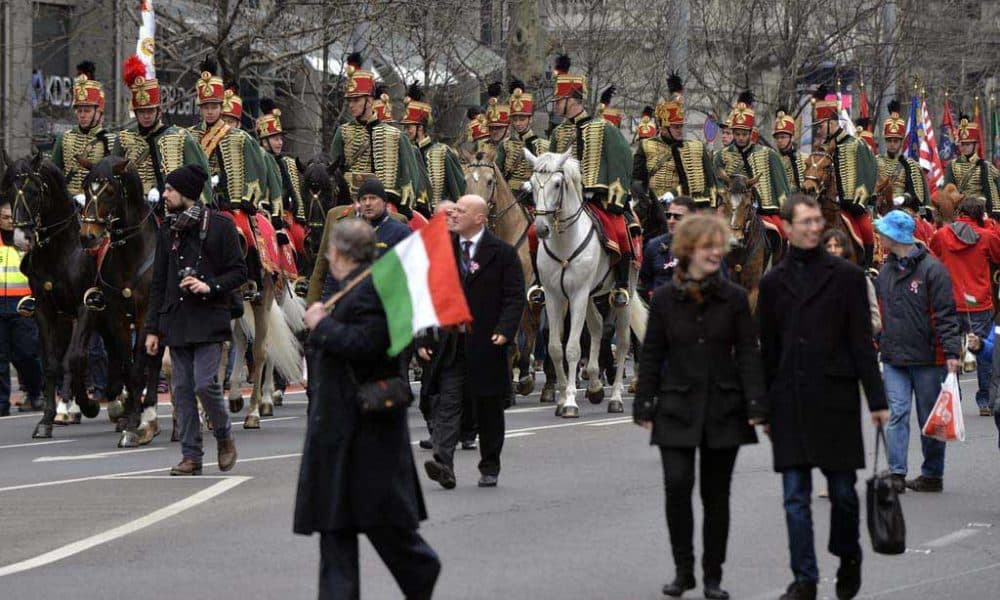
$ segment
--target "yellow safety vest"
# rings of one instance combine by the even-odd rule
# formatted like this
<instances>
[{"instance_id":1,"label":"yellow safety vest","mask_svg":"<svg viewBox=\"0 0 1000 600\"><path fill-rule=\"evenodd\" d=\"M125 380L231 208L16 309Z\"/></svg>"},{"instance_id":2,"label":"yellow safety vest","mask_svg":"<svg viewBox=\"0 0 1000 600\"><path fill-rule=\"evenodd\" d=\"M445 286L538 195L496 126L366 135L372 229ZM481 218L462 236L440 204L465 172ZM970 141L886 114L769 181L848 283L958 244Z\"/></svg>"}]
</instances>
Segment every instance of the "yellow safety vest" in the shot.
<instances>
[{"instance_id":1,"label":"yellow safety vest","mask_svg":"<svg viewBox=\"0 0 1000 600\"><path fill-rule=\"evenodd\" d=\"M20 298L31 294L28 278L20 270L22 255L15 246L6 246L0 239L0 297L9 298Z\"/></svg>"}]
</instances>

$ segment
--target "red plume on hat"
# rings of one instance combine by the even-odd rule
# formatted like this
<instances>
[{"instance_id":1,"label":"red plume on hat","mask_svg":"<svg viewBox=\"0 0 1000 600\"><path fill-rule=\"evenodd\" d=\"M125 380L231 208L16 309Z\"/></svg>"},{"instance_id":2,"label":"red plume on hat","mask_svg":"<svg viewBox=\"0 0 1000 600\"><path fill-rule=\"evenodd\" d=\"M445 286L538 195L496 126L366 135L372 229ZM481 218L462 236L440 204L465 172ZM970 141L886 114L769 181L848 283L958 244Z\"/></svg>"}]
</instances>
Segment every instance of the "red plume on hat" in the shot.
<instances>
[{"instance_id":1,"label":"red plume on hat","mask_svg":"<svg viewBox=\"0 0 1000 600\"><path fill-rule=\"evenodd\" d=\"M123 65L122 76L125 84L130 87L134 84L135 80L140 77L144 78L146 73L146 66L137 54L133 54L126 59Z\"/></svg>"}]
</instances>

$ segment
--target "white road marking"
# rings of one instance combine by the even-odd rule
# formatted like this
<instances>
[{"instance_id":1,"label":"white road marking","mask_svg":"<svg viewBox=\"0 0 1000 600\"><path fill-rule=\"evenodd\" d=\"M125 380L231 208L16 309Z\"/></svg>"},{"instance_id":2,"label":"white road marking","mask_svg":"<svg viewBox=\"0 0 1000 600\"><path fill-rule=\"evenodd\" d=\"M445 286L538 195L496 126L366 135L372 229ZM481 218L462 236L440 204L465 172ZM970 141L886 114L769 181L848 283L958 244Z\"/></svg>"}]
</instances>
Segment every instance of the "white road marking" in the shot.
<instances>
[{"instance_id":1,"label":"white road marking","mask_svg":"<svg viewBox=\"0 0 1000 600\"><path fill-rule=\"evenodd\" d=\"M11 575L53 563L136 532L201 504L253 478L245 476L231 476L172 504L125 524L55 549L32 558L8 565L0 568L0 577Z\"/></svg>"},{"instance_id":2,"label":"white road marking","mask_svg":"<svg viewBox=\"0 0 1000 600\"><path fill-rule=\"evenodd\" d=\"M64 440L56 440L16 444L12 444L0 446L0 449L10 449L24 447L29 447L47 445L68 443L75 442L75 439L68 439Z\"/></svg>"},{"instance_id":3,"label":"white road marking","mask_svg":"<svg viewBox=\"0 0 1000 600\"><path fill-rule=\"evenodd\" d=\"M623 417L616 419L609 419L602 422L594 423L590 423L586 426L593 427L603 427L607 426L623 424L628 423L633 423L633 417Z\"/></svg>"},{"instance_id":4,"label":"white road marking","mask_svg":"<svg viewBox=\"0 0 1000 600\"><path fill-rule=\"evenodd\" d=\"M519 432L517 433L505 434L505 439L506 439L531 436L536 435L532 432Z\"/></svg>"},{"instance_id":5,"label":"white road marking","mask_svg":"<svg viewBox=\"0 0 1000 600\"><path fill-rule=\"evenodd\" d=\"M35 412L15 415L11 415L0 417L0 421L34 417L39 418L43 414L39 411Z\"/></svg>"},{"instance_id":6,"label":"white road marking","mask_svg":"<svg viewBox=\"0 0 1000 600\"><path fill-rule=\"evenodd\" d=\"M527 407L523 408L509 409L505 411L504 410L505 414L514 414L529 413L543 411L553 411L555 406L556 405L552 404L548 406Z\"/></svg>"},{"instance_id":7,"label":"white road marking","mask_svg":"<svg viewBox=\"0 0 1000 600\"><path fill-rule=\"evenodd\" d=\"M938 548L946 546L975 535L980 532L980 529L967 528L963 528L920 545L920 547L927 548Z\"/></svg>"},{"instance_id":8,"label":"white road marking","mask_svg":"<svg viewBox=\"0 0 1000 600\"><path fill-rule=\"evenodd\" d=\"M152 448L140 448L129 450L125 450L109 451L89 454L77 455L49 456L40 457L33 459L33 463L48 462L77 461L121 456L128 454L165 450L167 448L161 447L156 447Z\"/></svg>"}]
</instances>

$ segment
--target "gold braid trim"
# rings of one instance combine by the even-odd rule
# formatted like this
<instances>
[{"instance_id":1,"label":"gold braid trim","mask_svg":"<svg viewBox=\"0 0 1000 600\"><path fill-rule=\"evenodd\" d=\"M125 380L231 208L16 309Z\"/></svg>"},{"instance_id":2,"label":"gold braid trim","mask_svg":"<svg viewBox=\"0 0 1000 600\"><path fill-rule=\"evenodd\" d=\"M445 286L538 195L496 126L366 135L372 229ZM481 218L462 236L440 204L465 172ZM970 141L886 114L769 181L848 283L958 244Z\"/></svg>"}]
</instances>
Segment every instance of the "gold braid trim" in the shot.
<instances>
[{"instance_id":1,"label":"gold braid trim","mask_svg":"<svg viewBox=\"0 0 1000 600\"><path fill-rule=\"evenodd\" d=\"M225 171L228 197L231 202L238 202L251 199L251 190L247 189L246 172L246 167L244 159L244 145L247 139L238 133L224 136L219 145L222 157L222 167ZM259 203L263 198L258 195L256 199Z\"/></svg>"},{"instance_id":2,"label":"gold braid trim","mask_svg":"<svg viewBox=\"0 0 1000 600\"><path fill-rule=\"evenodd\" d=\"M367 128L357 123L348 123L341 126L345 164L347 171L356 172L370 172L371 162L371 145Z\"/></svg>"},{"instance_id":3,"label":"gold braid trim","mask_svg":"<svg viewBox=\"0 0 1000 600\"><path fill-rule=\"evenodd\" d=\"M436 143L427 151L426 164L431 186L431 208L437 206L444 197L446 182L446 157L448 150L444 144Z\"/></svg>"},{"instance_id":4,"label":"gold braid trim","mask_svg":"<svg viewBox=\"0 0 1000 600\"><path fill-rule=\"evenodd\" d=\"M557 153L564 153L572 147L574 158L576 154L576 128L575 124L567 120L562 122L553 130L552 147L552 152Z\"/></svg>"},{"instance_id":5,"label":"gold braid trim","mask_svg":"<svg viewBox=\"0 0 1000 600\"><path fill-rule=\"evenodd\" d=\"M292 187L292 195L295 203L296 211L296 217L302 221L306 218L304 205L301 195L301 177L296 160L290 156L282 156L281 160L285 163Z\"/></svg>"},{"instance_id":6,"label":"gold braid trim","mask_svg":"<svg viewBox=\"0 0 1000 600\"><path fill-rule=\"evenodd\" d=\"M603 154L605 123L604 119L592 119L583 128L583 148L581 169L584 189L598 187L607 187L607 184L600 181L600 173Z\"/></svg>"},{"instance_id":7,"label":"gold braid trim","mask_svg":"<svg viewBox=\"0 0 1000 600\"><path fill-rule=\"evenodd\" d=\"M376 176L381 180L387 193L393 193L402 198L402 193L398 186L399 155L401 131L391 126L380 123L373 130L372 149Z\"/></svg>"},{"instance_id":8,"label":"gold braid trim","mask_svg":"<svg viewBox=\"0 0 1000 600\"><path fill-rule=\"evenodd\" d=\"M749 161L753 172L750 177L760 177L755 188L760 198L762 207L768 207L772 208L779 207L784 198L779 199L773 198L772 175L770 168L769 154L767 149L760 147L755 147L750 157Z\"/></svg>"},{"instance_id":9,"label":"gold braid trim","mask_svg":"<svg viewBox=\"0 0 1000 600\"><path fill-rule=\"evenodd\" d=\"M674 162L672 153L669 146L654 138L650 138L641 141L641 146L646 159L646 166L648 178L647 185L657 199L668 192L680 195L680 181L677 171L677 166Z\"/></svg>"},{"instance_id":10,"label":"gold braid trim","mask_svg":"<svg viewBox=\"0 0 1000 600\"><path fill-rule=\"evenodd\" d=\"M884 155L876 157L878 168L878 177L882 178L886 177L893 178L899 163L898 159L891 159Z\"/></svg>"},{"instance_id":11,"label":"gold braid trim","mask_svg":"<svg viewBox=\"0 0 1000 600\"><path fill-rule=\"evenodd\" d=\"M146 151L148 147L145 139L135 130L123 130L117 135L124 152L124 156L136 166L143 183L144 193L148 193L157 184L152 154Z\"/></svg>"},{"instance_id":12,"label":"gold braid trim","mask_svg":"<svg viewBox=\"0 0 1000 600\"><path fill-rule=\"evenodd\" d=\"M182 166L184 166L184 145L185 137L182 131L173 132L162 134L156 141L156 145L158 150L161 162L161 169L164 176Z\"/></svg>"},{"instance_id":13,"label":"gold braid trim","mask_svg":"<svg viewBox=\"0 0 1000 600\"><path fill-rule=\"evenodd\" d=\"M714 197L706 188L707 185L703 162L704 146L700 141L692 140L685 140L680 151L682 167L686 176L689 190L689 195L693 198L701 198Z\"/></svg>"},{"instance_id":14,"label":"gold braid trim","mask_svg":"<svg viewBox=\"0 0 1000 600\"><path fill-rule=\"evenodd\" d=\"M207 131L204 131L199 143L207 156L211 156L214 152L218 144L225 138L232 128L221 119Z\"/></svg>"},{"instance_id":15,"label":"gold braid trim","mask_svg":"<svg viewBox=\"0 0 1000 600\"><path fill-rule=\"evenodd\" d=\"M861 185L859 187L857 173L857 160L858 144L864 142L859 142L855 139L854 141L838 145L837 149L839 164L839 171L838 173L841 184L841 189L848 197L842 200L849 202L863 202L867 200L867 193Z\"/></svg>"},{"instance_id":16,"label":"gold braid trim","mask_svg":"<svg viewBox=\"0 0 1000 600\"><path fill-rule=\"evenodd\" d=\"M975 197L982 197L981 175L981 171L973 162L959 158L952 163L952 171L956 184L962 186L959 190L962 194Z\"/></svg>"}]
</instances>

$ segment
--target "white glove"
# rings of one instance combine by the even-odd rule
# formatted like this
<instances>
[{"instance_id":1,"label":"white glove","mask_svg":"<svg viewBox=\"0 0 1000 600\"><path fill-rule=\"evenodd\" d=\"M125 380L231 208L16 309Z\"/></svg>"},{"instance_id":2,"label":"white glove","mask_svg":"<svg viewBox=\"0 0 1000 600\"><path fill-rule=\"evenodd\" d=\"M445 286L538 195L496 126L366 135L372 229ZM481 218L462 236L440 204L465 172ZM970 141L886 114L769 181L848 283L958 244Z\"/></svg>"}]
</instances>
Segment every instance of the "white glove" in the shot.
<instances>
[{"instance_id":1,"label":"white glove","mask_svg":"<svg viewBox=\"0 0 1000 600\"><path fill-rule=\"evenodd\" d=\"M147 202L152 205L154 205L158 203L160 199L160 192L156 187L152 187L149 191L147 195Z\"/></svg>"},{"instance_id":2,"label":"white glove","mask_svg":"<svg viewBox=\"0 0 1000 600\"><path fill-rule=\"evenodd\" d=\"M892 201L894 206L898 207L903 205L905 202L905 197L903 196L895 196Z\"/></svg>"},{"instance_id":3,"label":"white glove","mask_svg":"<svg viewBox=\"0 0 1000 600\"><path fill-rule=\"evenodd\" d=\"M217 187L219 183L220 180L218 175L213 175L211 178L211 186L213 189Z\"/></svg>"},{"instance_id":4,"label":"white glove","mask_svg":"<svg viewBox=\"0 0 1000 600\"><path fill-rule=\"evenodd\" d=\"M670 191L666 192L658 198L659 202L664 204L668 204L672 202L675 198L674 194Z\"/></svg>"},{"instance_id":5,"label":"white glove","mask_svg":"<svg viewBox=\"0 0 1000 600\"><path fill-rule=\"evenodd\" d=\"M84 194L82 193L78 193L80 194L76 194L73 198L81 207L84 207L86 203L86 198Z\"/></svg>"},{"instance_id":6,"label":"white glove","mask_svg":"<svg viewBox=\"0 0 1000 600\"><path fill-rule=\"evenodd\" d=\"M521 190L528 193L532 193L533 191L532 185L530 181L526 181L520 186Z\"/></svg>"}]
</instances>

